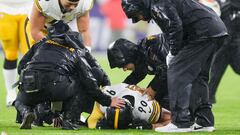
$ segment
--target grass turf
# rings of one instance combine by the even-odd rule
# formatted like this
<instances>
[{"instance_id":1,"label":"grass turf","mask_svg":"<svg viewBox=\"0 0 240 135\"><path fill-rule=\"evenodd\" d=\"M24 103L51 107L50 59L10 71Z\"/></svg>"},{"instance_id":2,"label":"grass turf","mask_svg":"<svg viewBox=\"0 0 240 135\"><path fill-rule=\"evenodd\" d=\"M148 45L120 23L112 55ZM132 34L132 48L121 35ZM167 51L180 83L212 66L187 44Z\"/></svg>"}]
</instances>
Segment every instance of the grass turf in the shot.
<instances>
[{"instance_id":1,"label":"grass turf","mask_svg":"<svg viewBox=\"0 0 240 135\"><path fill-rule=\"evenodd\" d=\"M216 131L212 133L178 133L181 134L217 134L221 135L240 134L240 77L233 72L231 68L229 68L225 74L218 91L217 96L217 104L213 106L213 110L215 115L215 125ZM52 128L51 126L47 125L44 127L35 127L31 130L20 130L19 125L15 123L15 114L16 116L15 108L12 107L8 108L5 105L5 97L6 93L5 90L3 77L2 76L3 58L1 55L0 60L0 119L0 132L5 131L9 135L78 135L76 134L85 135L97 135L101 134L106 135L120 135L124 134L129 135L147 135L162 134L166 135L166 133L158 133L151 130L100 130L102 131L96 130L91 130L86 128L82 128L77 131L67 131L59 129ZM97 58L102 66L108 74L113 84L119 83L126 77L128 73L123 73L123 71L119 69L115 69L111 70L109 67L105 56L99 55ZM151 77L147 77L144 81L140 83L140 86L146 86Z\"/></svg>"}]
</instances>

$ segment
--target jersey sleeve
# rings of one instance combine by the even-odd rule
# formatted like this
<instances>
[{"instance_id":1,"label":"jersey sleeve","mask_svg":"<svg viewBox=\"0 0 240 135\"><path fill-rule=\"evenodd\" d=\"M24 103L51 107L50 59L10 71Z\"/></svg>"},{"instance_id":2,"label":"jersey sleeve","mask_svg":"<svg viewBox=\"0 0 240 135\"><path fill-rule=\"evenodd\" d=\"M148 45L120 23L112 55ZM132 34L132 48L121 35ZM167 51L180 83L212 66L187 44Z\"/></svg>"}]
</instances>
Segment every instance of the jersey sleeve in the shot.
<instances>
[{"instance_id":1,"label":"jersey sleeve","mask_svg":"<svg viewBox=\"0 0 240 135\"><path fill-rule=\"evenodd\" d=\"M86 11L90 11L92 9L94 2L94 0L83 0L84 2L83 7L84 5L83 10Z\"/></svg>"},{"instance_id":2,"label":"jersey sleeve","mask_svg":"<svg viewBox=\"0 0 240 135\"><path fill-rule=\"evenodd\" d=\"M77 8L77 13L78 15L77 14L78 17L84 15L92 9L94 2L94 0L80 0L78 5Z\"/></svg>"},{"instance_id":3,"label":"jersey sleeve","mask_svg":"<svg viewBox=\"0 0 240 135\"><path fill-rule=\"evenodd\" d=\"M42 13L42 8L39 2L39 0L34 0L34 4L38 10Z\"/></svg>"}]
</instances>

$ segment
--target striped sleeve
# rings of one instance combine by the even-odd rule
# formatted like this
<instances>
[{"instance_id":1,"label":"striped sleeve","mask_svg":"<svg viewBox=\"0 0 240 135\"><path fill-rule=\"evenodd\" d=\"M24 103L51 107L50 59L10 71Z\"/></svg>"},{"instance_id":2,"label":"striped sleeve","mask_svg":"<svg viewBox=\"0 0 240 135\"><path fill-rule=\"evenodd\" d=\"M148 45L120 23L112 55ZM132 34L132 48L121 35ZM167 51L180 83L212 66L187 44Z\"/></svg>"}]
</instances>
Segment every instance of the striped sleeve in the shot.
<instances>
[{"instance_id":1,"label":"striped sleeve","mask_svg":"<svg viewBox=\"0 0 240 135\"><path fill-rule=\"evenodd\" d=\"M34 0L34 4L41 13L42 11L42 9L39 3L39 0Z\"/></svg>"}]
</instances>

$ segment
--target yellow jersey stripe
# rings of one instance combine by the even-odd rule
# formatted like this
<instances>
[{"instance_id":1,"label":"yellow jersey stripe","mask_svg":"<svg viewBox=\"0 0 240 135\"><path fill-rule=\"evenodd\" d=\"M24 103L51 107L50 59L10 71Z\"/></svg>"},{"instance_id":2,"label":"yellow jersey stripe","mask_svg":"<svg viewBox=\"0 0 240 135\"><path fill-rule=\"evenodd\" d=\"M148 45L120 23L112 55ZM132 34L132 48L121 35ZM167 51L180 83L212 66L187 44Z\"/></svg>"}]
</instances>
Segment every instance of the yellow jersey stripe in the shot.
<instances>
[{"instance_id":1,"label":"yellow jersey stripe","mask_svg":"<svg viewBox=\"0 0 240 135\"><path fill-rule=\"evenodd\" d=\"M65 48L72 52L76 49L72 48L71 48L60 44L52 40L47 40L46 43L58 46Z\"/></svg>"},{"instance_id":2,"label":"yellow jersey stripe","mask_svg":"<svg viewBox=\"0 0 240 135\"><path fill-rule=\"evenodd\" d=\"M41 7L38 0L34 0L35 5L40 12L42 12L42 8Z\"/></svg>"},{"instance_id":3,"label":"yellow jersey stripe","mask_svg":"<svg viewBox=\"0 0 240 135\"><path fill-rule=\"evenodd\" d=\"M153 123L151 122L153 122L154 115L156 111L156 107L157 108L155 103L153 102L152 101L153 111L149 118L149 122Z\"/></svg>"},{"instance_id":4,"label":"yellow jersey stripe","mask_svg":"<svg viewBox=\"0 0 240 135\"><path fill-rule=\"evenodd\" d=\"M120 109L118 108L116 108L115 113L114 125L114 129L118 129L118 122Z\"/></svg>"},{"instance_id":5,"label":"yellow jersey stripe","mask_svg":"<svg viewBox=\"0 0 240 135\"><path fill-rule=\"evenodd\" d=\"M161 110L160 106L158 102L156 102L157 106L157 110L155 116L153 120L154 123L157 123L158 120L160 115Z\"/></svg>"}]
</instances>

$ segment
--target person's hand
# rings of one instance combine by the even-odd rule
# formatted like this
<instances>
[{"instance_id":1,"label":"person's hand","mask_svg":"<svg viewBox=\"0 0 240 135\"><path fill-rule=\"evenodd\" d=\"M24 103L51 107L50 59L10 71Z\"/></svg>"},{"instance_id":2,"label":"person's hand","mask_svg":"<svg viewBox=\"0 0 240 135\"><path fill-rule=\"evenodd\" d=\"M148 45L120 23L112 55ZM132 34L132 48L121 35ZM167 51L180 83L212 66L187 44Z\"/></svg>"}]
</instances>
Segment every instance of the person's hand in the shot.
<instances>
[{"instance_id":1,"label":"person's hand","mask_svg":"<svg viewBox=\"0 0 240 135\"><path fill-rule=\"evenodd\" d=\"M166 59L166 63L169 68L169 65L171 61L174 57L174 54L173 56L169 50L168 56L167 54Z\"/></svg>"},{"instance_id":2,"label":"person's hand","mask_svg":"<svg viewBox=\"0 0 240 135\"><path fill-rule=\"evenodd\" d=\"M120 107L125 107L125 101L122 99L117 97L113 97L111 100L111 105L109 106L113 107L122 108Z\"/></svg>"},{"instance_id":3,"label":"person's hand","mask_svg":"<svg viewBox=\"0 0 240 135\"><path fill-rule=\"evenodd\" d=\"M145 90L143 94L144 95L148 95L149 96L149 100L153 100L156 94L156 92L150 87L149 87L146 89Z\"/></svg>"},{"instance_id":4,"label":"person's hand","mask_svg":"<svg viewBox=\"0 0 240 135\"><path fill-rule=\"evenodd\" d=\"M140 91L138 92L143 93L144 89L136 85L129 85L128 88L135 91Z\"/></svg>"}]
</instances>

